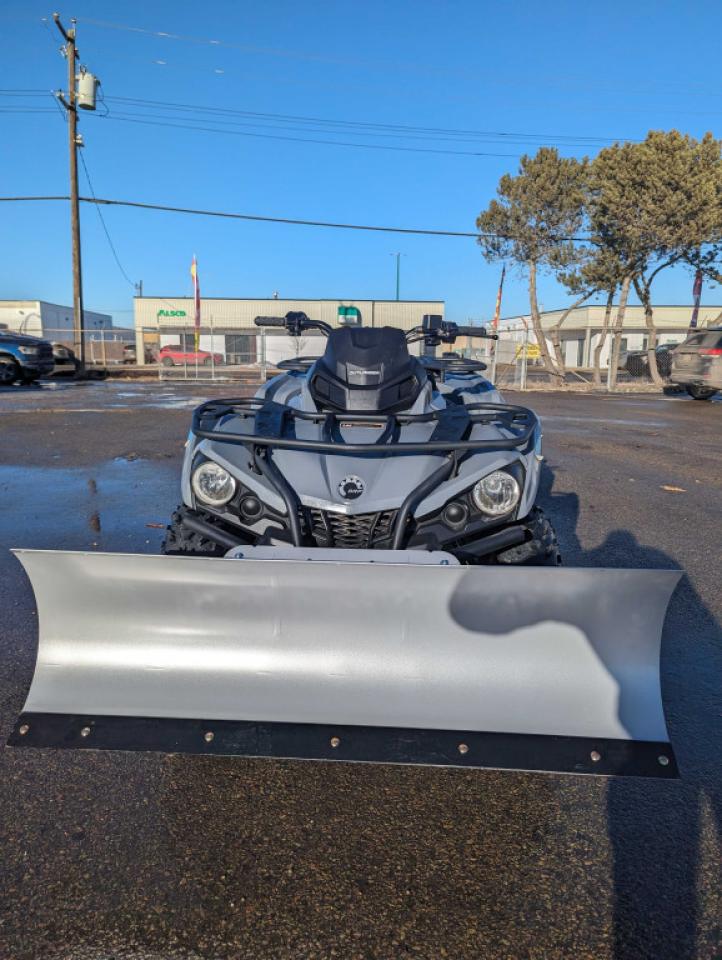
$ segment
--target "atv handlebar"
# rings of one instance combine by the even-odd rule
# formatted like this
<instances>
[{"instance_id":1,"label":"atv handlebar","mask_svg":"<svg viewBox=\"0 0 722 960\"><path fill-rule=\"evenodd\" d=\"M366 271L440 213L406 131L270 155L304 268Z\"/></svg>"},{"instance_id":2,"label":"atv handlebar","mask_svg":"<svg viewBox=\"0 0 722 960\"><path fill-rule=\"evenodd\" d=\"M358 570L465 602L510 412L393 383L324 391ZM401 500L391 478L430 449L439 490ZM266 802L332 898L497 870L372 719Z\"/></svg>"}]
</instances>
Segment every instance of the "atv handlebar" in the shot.
<instances>
[{"instance_id":1,"label":"atv handlebar","mask_svg":"<svg viewBox=\"0 0 722 960\"><path fill-rule=\"evenodd\" d=\"M428 315L423 317L423 324L413 328L406 333L406 340L410 343L424 340L427 346L432 347L444 343L454 343L458 336L476 337L497 340L499 335L487 333L486 327L460 326L452 322L444 321L442 317L437 315ZM255 326L264 327L284 327L290 336L300 336L305 330L316 329L327 337L333 331L332 326L322 321L311 320L303 311L290 311L284 317L258 316L254 319Z\"/></svg>"},{"instance_id":2,"label":"atv handlebar","mask_svg":"<svg viewBox=\"0 0 722 960\"><path fill-rule=\"evenodd\" d=\"M489 334L484 326L460 326L453 322L445 321L438 315L424 315L422 326L417 326L408 331L406 335L407 342L411 343L423 340L426 347L432 348L444 343L454 343L459 336L464 336L498 340L498 334Z\"/></svg>"},{"instance_id":3,"label":"atv handlebar","mask_svg":"<svg viewBox=\"0 0 722 960\"><path fill-rule=\"evenodd\" d=\"M254 324L257 326L282 327L286 326L286 317L257 316L254 320Z\"/></svg>"},{"instance_id":4,"label":"atv handlebar","mask_svg":"<svg viewBox=\"0 0 722 960\"><path fill-rule=\"evenodd\" d=\"M498 335L488 333L486 327L462 326L458 326L455 332L455 336L462 336L483 338L487 339L498 340Z\"/></svg>"},{"instance_id":5,"label":"atv handlebar","mask_svg":"<svg viewBox=\"0 0 722 960\"><path fill-rule=\"evenodd\" d=\"M331 333L333 328L325 322L312 320L302 311L290 311L283 317L273 317L259 316L254 319L255 326L284 327L290 336L298 336L306 330L317 329L326 337Z\"/></svg>"}]
</instances>

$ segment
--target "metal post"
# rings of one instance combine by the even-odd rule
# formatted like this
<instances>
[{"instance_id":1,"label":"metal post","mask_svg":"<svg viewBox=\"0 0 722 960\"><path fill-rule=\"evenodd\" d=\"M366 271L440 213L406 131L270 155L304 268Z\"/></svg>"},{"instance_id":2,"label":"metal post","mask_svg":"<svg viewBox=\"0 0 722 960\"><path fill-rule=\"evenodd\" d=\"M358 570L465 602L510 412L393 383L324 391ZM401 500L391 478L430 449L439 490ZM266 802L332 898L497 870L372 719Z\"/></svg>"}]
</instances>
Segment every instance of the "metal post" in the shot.
<instances>
[{"instance_id":1,"label":"metal post","mask_svg":"<svg viewBox=\"0 0 722 960\"><path fill-rule=\"evenodd\" d=\"M395 256L396 260L396 294L395 298L397 302L400 298L400 262L401 252L393 253L392 252L391 256Z\"/></svg>"},{"instance_id":2,"label":"metal post","mask_svg":"<svg viewBox=\"0 0 722 960\"><path fill-rule=\"evenodd\" d=\"M612 333L608 333L608 338L609 341L608 354L607 387L607 391L610 392L612 387L612 369L613 349L614 337Z\"/></svg>"},{"instance_id":3,"label":"metal post","mask_svg":"<svg viewBox=\"0 0 722 960\"><path fill-rule=\"evenodd\" d=\"M214 382L215 379L215 349L214 330L213 315L211 314L209 318L210 327L211 335L211 377Z\"/></svg>"},{"instance_id":4,"label":"metal post","mask_svg":"<svg viewBox=\"0 0 722 960\"><path fill-rule=\"evenodd\" d=\"M261 371L261 383L265 383L267 378L266 342L266 329L262 327L260 331L261 347L260 346L261 360L260 365Z\"/></svg>"},{"instance_id":5,"label":"metal post","mask_svg":"<svg viewBox=\"0 0 722 960\"><path fill-rule=\"evenodd\" d=\"M499 345L499 341L491 341L493 351L492 356L491 377L491 381L494 386L496 386L497 362L498 349Z\"/></svg>"},{"instance_id":6,"label":"metal post","mask_svg":"<svg viewBox=\"0 0 722 960\"><path fill-rule=\"evenodd\" d=\"M66 109L68 120L71 227L73 285L74 350L80 362L80 372L85 369L85 335L83 327L83 307L81 261L79 199L77 161L78 138L77 127L76 82L75 77L77 53L75 19L71 20L72 26L70 30L65 30L56 12L53 16L56 25L66 41L65 53L68 64L68 97L67 101L59 97Z\"/></svg>"},{"instance_id":7,"label":"metal post","mask_svg":"<svg viewBox=\"0 0 722 960\"><path fill-rule=\"evenodd\" d=\"M528 357L529 335L528 324L524 330L523 353L521 375L520 389L524 392L527 388L527 369Z\"/></svg>"}]
</instances>

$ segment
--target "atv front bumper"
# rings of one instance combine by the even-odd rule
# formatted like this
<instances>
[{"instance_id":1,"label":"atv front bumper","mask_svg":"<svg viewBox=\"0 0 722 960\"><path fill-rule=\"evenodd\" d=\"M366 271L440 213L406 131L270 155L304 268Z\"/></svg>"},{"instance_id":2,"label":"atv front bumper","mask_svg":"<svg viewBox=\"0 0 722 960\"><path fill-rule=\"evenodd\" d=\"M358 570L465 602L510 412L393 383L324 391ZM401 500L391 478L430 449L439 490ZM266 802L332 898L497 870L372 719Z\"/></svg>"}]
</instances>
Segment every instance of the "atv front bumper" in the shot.
<instances>
[{"instance_id":1,"label":"atv front bumper","mask_svg":"<svg viewBox=\"0 0 722 960\"><path fill-rule=\"evenodd\" d=\"M463 561L469 562L497 560L504 564L531 563L544 559L548 555L551 545L548 538L540 534L540 511L536 508L524 519L480 529L473 535L445 530L437 523L432 533L420 527L418 533L409 538L408 547L418 550L438 550L450 552ZM258 539L250 533L208 513L184 506L180 508L183 526L226 550L251 544L284 546L288 544L283 530L277 529L274 535ZM325 546L349 549L349 543L331 544ZM391 544L381 541L376 549L387 549ZM308 547L320 546L309 538ZM347 525L354 517L345 517Z\"/></svg>"}]
</instances>

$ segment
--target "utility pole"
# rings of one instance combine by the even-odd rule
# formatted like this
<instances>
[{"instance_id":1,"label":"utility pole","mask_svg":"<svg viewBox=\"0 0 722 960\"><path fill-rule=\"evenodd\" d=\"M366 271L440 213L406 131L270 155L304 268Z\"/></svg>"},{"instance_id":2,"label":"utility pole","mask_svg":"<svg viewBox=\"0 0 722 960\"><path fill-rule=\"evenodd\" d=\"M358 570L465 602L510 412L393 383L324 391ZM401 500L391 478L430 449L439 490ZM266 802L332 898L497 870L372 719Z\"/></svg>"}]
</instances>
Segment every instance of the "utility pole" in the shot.
<instances>
[{"instance_id":1,"label":"utility pole","mask_svg":"<svg viewBox=\"0 0 722 960\"><path fill-rule=\"evenodd\" d=\"M95 92L98 80L80 66L80 76L76 78L76 62L79 58L76 46L76 19L71 19L71 29L65 30L58 13L53 13L53 19L65 42L63 52L68 64L68 85L67 98L60 90L55 95L66 111L69 140L69 155L71 234L73 285L73 328L74 350L80 365L80 373L84 372L86 359L82 286L82 276L77 155L78 147L83 145L82 138L78 133L78 106L95 111ZM82 85L78 91L78 79Z\"/></svg>"},{"instance_id":2,"label":"utility pole","mask_svg":"<svg viewBox=\"0 0 722 960\"><path fill-rule=\"evenodd\" d=\"M402 254L400 252L389 254L396 257L396 294L395 298L397 302L400 298L400 259Z\"/></svg>"},{"instance_id":3,"label":"utility pole","mask_svg":"<svg viewBox=\"0 0 722 960\"><path fill-rule=\"evenodd\" d=\"M139 280L135 285L136 296L142 299L143 295L143 281Z\"/></svg>"}]
</instances>

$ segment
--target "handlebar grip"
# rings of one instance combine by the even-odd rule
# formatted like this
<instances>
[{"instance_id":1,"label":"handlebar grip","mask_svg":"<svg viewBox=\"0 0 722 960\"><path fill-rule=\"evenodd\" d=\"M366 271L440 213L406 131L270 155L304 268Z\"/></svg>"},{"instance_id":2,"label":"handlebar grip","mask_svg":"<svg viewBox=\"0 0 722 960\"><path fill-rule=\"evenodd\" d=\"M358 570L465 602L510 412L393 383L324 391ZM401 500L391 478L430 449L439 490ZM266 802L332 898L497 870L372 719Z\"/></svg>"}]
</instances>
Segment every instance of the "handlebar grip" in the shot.
<instances>
[{"instance_id":1,"label":"handlebar grip","mask_svg":"<svg viewBox=\"0 0 722 960\"><path fill-rule=\"evenodd\" d=\"M279 317L257 316L254 320L254 324L258 326L281 327L286 327L286 317Z\"/></svg>"},{"instance_id":2,"label":"handlebar grip","mask_svg":"<svg viewBox=\"0 0 722 960\"><path fill-rule=\"evenodd\" d=\"M486 338L492 338L493 335L488 334L485 327L469 326L458 326L457 330L455 331L457 336L464 336Z\"/></svg>"}]
</instances>

